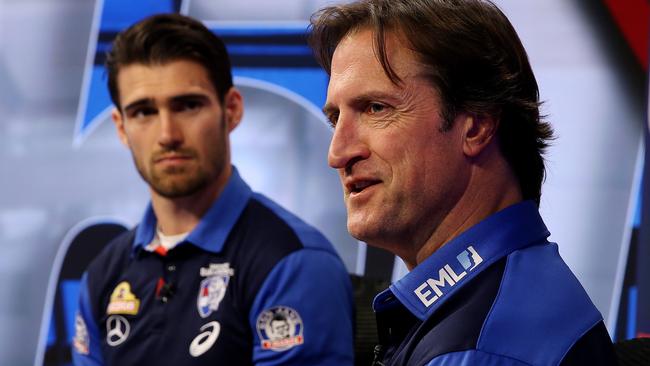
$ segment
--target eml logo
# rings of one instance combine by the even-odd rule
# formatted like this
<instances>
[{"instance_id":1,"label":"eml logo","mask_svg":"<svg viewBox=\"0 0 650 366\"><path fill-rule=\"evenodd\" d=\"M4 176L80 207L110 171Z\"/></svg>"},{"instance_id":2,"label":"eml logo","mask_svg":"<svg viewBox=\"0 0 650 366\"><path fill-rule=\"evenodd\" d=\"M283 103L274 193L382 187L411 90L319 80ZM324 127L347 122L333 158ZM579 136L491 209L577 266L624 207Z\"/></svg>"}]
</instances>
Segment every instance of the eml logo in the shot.
<instances>
[{"instance_id":1,"label":"eml logo","mask_svg":"<svg viewBox=\"0 0 650 366\"><path fill-rule=\"evenodd\" d=\"M451 288L479 265L483 260L476 250L472 246L468 246L467 249L462 251L456 258L464 269L461 273L456 273L449 263L438 270L438 279L432 278L428 279L413 291L426 307L428 307L435 303L444 294L439 288L447 285ZM432 291L436 294L432 297Z\"/></svg>"}]
</instances>

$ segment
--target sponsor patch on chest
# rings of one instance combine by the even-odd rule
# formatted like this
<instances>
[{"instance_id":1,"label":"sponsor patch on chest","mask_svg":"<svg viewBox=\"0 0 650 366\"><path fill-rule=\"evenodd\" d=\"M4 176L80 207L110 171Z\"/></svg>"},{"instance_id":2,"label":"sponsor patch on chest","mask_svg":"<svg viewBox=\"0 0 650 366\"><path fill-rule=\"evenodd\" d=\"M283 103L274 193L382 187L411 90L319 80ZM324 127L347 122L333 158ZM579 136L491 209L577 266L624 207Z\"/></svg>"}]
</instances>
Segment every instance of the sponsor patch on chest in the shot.
<instances>
[{"instance_id":1,"label":"sponsor patch on chest","mask_svg":"<svg viewBox=\"0 0 650 366\"><path fill-rule=\"evenodd\" d=\"M118 346L127 340L130 333L130 324L126 318L120 315L112 315L106 319L106 342L109 346L114 347Z\"/></svg>"},{"instance_id":2,"label":"sponsor patch on chest","mask_svg":"<svg viewBox=\"0 0 650 366\"><path fill-rule=\"evenodd\" d=\"M107 315L121 314L132 315L136 315L139 310L140 300L131 292L131 286L128 282L124 281L118 284L113 291L110 298L110 301L107 307Z\"/></svg>"}]
</instances>

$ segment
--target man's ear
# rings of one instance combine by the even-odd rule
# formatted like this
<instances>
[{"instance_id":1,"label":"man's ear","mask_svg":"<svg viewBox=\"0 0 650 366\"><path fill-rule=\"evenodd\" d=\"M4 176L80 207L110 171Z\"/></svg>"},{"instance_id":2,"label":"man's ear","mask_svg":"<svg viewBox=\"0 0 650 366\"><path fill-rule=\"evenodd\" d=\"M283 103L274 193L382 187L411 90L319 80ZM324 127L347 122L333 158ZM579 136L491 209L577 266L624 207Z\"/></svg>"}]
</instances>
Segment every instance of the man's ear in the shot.
<instances>
[{"instance_id":1,"label":"man's ear","mask_svg":"<svg viewBox=\"0 0 650 366\"><path fill-rule=\"evenodd\" d=\"M498 119L489 115L478 115L469 113L467 114L462 114L462 121L464 128L463 152L470 157L476 157L495 139L499 123Z\"/></svg>"},{"instance_id":2,"label":"man's ear","mask_svg":"<svg viewBox=\"0 0 650 366\"><path fill-rule=\"evenodd\" d=\"M237 88L231 87L224 98L225 122L229 133L236 128L241 121L243 114L243 98L241 94Z\"/></svg>"},{"instance_id":3,"label":"man's ear","mask_svg":"<svg viewBox=\"0 0 650 366\"><path fill-rule=\"evenodd\" d=\"M117 133L119 138L123 145L124 145L128 148L130 148L127 136L125 129L123 117L121 113L118 108L113 108L111 113L111 117L116 127Z\"/></svg>"}]
</instances>

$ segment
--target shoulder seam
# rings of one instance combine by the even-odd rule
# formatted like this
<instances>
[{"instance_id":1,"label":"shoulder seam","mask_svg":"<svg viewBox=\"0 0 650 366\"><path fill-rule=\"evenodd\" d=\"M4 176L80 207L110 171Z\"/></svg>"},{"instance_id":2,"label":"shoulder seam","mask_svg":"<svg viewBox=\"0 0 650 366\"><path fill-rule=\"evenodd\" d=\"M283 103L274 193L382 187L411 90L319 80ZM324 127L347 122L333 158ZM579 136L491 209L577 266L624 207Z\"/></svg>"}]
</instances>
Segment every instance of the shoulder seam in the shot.
<instances>
[{"instance_id":1,"label":"shoulder seam","mask_svg":"<svg viewBox=\"0 0 650 366\"><path fill-rule=\"evenodd\" d=\"M506 257L506 261L501 278L499 284L499 288L491 306L484 320L480 330L478 338L476 342L476 346L477 350L480 350L480 345L482 341L486 324L491 317L494 309L495 309L496 304L500 298L502 291L503 280L505 277L509 269L510 257ZM481 351L484 352L486 351ZM490 352L485 352L488 353Z\"/></svg>"},{"instance_id":2,"label":"shoulder seam","mask_svg":"<svg viewBox=\"0 0 650 366\"><path fill-rule=\"evenodd\" d=\"M335 250L327 237L319 230L294 213L262 194L254 192L253 196L250 198L267 209L279 219L291 230L298 240L301 245L302 249L311 249L318 250L329 253L337 257ZM320 238L326 244L330 244L331 248L321 246L315 243L311 243L307 241L304 234L313 234ZM300 226L295 225L290 219L294 219L307 230L299 230Z\"/></svg>"},{"instance_id":3,"label":"shoulder seam","mask_svg":"<svg viewBox=\"0 0 650 366\"><path fill-rule=\"evenodd\" d=\"M580 339L585 336L585 334L595 327L603 319L596 319L596 321L580 333L580 335L574 339L573 343L566 349L564 353L560 359L560 365L564 359L567 355L573 348Z\"/></svg>"}]
</instances>

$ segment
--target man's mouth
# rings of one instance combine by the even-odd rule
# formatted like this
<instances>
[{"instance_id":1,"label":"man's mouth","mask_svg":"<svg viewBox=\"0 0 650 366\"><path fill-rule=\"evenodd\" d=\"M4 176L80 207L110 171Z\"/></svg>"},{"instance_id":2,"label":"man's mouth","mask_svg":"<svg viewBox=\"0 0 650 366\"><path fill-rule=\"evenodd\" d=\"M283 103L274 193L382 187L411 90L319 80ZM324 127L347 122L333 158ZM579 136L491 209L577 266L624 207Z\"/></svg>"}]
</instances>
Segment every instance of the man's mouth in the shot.
<instances>
[{"instance_id":1,"label":"man's mouth","mask_svg":"<svg viewBox=\"0 0 650 366\"><path fill-rule=\"evenodd\" d=\"M176 161L189 160L190 158L189 156L181 155L170 155L166 156L163 156L156 159L156 162L172 161Z\"/></svg>"},{"instance_id":2,"label":"man's mouth","mask_svg":"<svg viewBox=\"0 0 650 366\"><path fill-rule=\"evenodd\" d=\"M160 153L153 158L154 163L169 163L180 162L192 159L193 155L189 153L177 152L176 151L172 152Z\"/></svg>"},{"instance_id":3,"label":"man's mouth","mask_svg":"<svg viewBox=\"0 0 650 366\"><path fill-rule=\"evenodd\" d=\"M360 193L369 187L373 186L380 183L380 180L361 179L360 180L356 180L349 183L345 186L350 194L358 194Z\"/></svg>"}]
</instances>

